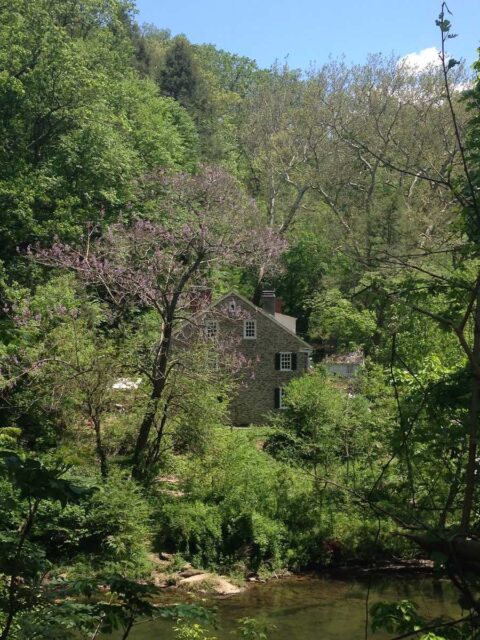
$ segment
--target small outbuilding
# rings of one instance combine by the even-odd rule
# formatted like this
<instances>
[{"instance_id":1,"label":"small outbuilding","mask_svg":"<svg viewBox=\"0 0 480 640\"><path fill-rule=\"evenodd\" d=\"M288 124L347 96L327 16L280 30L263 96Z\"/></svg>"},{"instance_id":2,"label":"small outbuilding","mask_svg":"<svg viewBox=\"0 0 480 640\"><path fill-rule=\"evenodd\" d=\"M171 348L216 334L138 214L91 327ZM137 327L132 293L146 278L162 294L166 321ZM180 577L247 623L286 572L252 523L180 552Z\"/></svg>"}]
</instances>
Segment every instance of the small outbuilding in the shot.
<instances>
[{"instance_id":1,"label":"small outbuilding","mask_svg":"<svg viewBox=\"0 0 480 640\"><path fill-rule=\"evenodd\" d=\"M340 354L333 354L326 357L323 362L324 366L330 374L336 375L341 377L350 378L354 376L361 367L365 365L364 355L362 351L355 351L350 353Z\"/></svg>"}]
</instances>

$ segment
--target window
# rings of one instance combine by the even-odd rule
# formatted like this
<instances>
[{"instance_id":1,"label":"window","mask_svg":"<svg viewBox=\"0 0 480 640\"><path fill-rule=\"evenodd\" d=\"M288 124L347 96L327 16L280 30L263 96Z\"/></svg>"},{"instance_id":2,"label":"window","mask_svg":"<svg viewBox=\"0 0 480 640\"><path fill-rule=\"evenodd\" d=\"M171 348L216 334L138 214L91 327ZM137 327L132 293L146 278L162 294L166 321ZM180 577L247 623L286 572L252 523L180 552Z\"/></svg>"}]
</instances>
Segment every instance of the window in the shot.
<instances>
[{"instance_id":1,"label":"window","mask_svg":"<svg viewBox=\"0 0 480 640\"><path fill-rule=\"evenodd\" d=\"M256 337L256 320L249 319L244 321L244 338L249 339L255 339Z\"/></svg>"},{"instance_id":2,"label":"window","mask_svg":"<svg viewBox=\"0 0 480 640\"><path fill-rule=\"evenodd\" d=\"M280 370L283 371L290 371L292 368L292 353L290 352L281 352L280 355Z\"/></svg>"},{"instance_id":3,"label":"window","mask_svg":"<svg viewBox=\"0 0 480 640\"><path fill-rule=\"evenodd\" d=\"M218 353L214 352L212 352L207 354L206 361L206 366L207 370L212 371L218 371L220 367L219 366L219 358Z\"/></svg>"},{"instance_id":4,"label":"window","mask_svg":"<svg viewBox=\"0 0 480 640\"><path fill-rule=\"evenodd\" d=\"M293 371L297 370L297 352L279 352L275 354L275 370L280 371Z\"/></svg>"},{"instance_id":5,"label":"window","mask_svg":"<svg viewBox=\"0 0 480 640\"><path fill-rule=\"evenodd\" d=\"M235 300L230 300L228 306L229 312L230 312L234 313L236 310L236 305Z\"/></svg>"},{"instance_id":6,"label":"window","mask_svg":"<svg viewBox=\"0 0 480 640\"><path fill-rule=\"evenodd\" d=\"M285 389L282 387L278 387L273 391L275 392L274 397L274 405L275 409L282 409L280 410L286 409L286 405L284 403L285 393Z\"/></svg>"},{"instance_id":7,"label":"window","mask_svg":"<svg viewBox=\"0 0 480 640\"><path fill-rule=\"evenodd\" d=\"M207 321L205 329L205 333L207 338L212 339L216 338L218 330L218 325L217 321L212 320L214 321Z\"/></svg>"}]
</instances>

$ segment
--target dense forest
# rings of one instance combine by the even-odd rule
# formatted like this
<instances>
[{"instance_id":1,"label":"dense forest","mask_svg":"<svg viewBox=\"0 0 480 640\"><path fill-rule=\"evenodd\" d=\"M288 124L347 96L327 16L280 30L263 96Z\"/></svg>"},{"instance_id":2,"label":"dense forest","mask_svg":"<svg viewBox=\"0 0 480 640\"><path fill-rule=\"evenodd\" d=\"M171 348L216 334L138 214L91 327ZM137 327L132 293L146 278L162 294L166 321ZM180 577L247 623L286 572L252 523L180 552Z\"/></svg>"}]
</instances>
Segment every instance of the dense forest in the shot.
<instances>
[{"instance_id":1,"label":"dense forest","mask_svg":"<svg viewBox=\"0 0 480 640\"><path fill-rule=\"evenodd\" d=\"M235 583L344 565L367 566L429 559L456 586L465 616L449 622L423 619L404 604L378 606L371 613L375 628L385 627L393 637L477 638L480 615L480 496L478 488L480 397L480 173L480 60L471 71L445 53L453 31L444 6L437 20L441 64L420 70L396 58L376 55L360 66L333 59L306 72L280 64L262 70L253 60L138 22L130 0L9 0L0 12L0 639L129 637L138 621L153 615L169 619L178 639L212 639L209 609L189 600L173 604L164 595L179 583L178 571L185 566L227 576ZM275 288L288 314L298 317L302 336L316 348L312 371L286 387L285 409L259 426L232 428L228 402L243 378L241 363L226 360L219 370L204 365L213 345L200 336L185 350L174 349L175 334L203 304L200 292L210 289L214 298L234 289L257 304L265 285ZM321 364L324 354L363 351L366 365L350 380L334 378ZM251 618L239 622L238 637L263 639L268 635Z\"/></svg>"}]
</instances>

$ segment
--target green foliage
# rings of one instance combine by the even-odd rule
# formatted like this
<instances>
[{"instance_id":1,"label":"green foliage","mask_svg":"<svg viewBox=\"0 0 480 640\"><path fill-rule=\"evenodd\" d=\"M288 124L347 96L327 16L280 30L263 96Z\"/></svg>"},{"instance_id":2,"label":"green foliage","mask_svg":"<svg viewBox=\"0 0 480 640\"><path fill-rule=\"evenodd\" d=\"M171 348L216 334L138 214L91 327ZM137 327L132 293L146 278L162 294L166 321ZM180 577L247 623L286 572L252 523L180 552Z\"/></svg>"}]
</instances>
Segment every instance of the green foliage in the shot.
<instances>
[{"instance_id":1,"label":"green foliage","mask_svg":"<svg viewBox=\"0 0 480 640\"><path fill-rule=\"evenodd\" d=\"M228 425L230 421L229 408L229 401L232 391L232 383L227 371L223 373L219 370L209 371L205 364L211 356L210 347L199 346L195 353L192 347L188 364L188 375L176 375L171 384L182 394L182 403L180 408L173 414L168 426L171 431L171 441L176 453L188 453L200 456L205 455L212 445L215 434L215 427Z\"/></svg>"},{"instance_id":2,"label":"green foliage","mask_svg":"<svg viewBox=\"0 0 480 640\"><path fill-rule=\"evenodd\" d=\"M6 369L12 379L30 369L29 384L17 386L13 395L15 412L9 415L10 421L22 427L22 436L27 439L30 445L42 449L59 444L58 424L63 425L63 440L67 441L75 435L90 444L90 452L98 458L103 476L108 474L108 444L104 440L104 424L107 414L111 414L117 399L113 386L116 379L122 375L124 361L119 355L119 345L108 331L106 307L89 299L72 277L63 275L52 279L36 289L35 293L28 301L14 288L11 292L11 307L14 318L5 358Z\"/></svg>"},{"instance_id":3,"label":"green foliage","mask_svg":"<svg viewBox=\"0 0 480 640\"><path fill-rule=\"evenodd\" d=\"M179 640L215 640L215 636L207 635L208 632L199 624L196 623L192 625L182 623L174 627L175 637Z\"/></svg>"},{"instance_id":4,"label":"green foliage","mask_svg":"<svg viewBox=\"0 0 480 640\"><path fill-rule=\"evenodd\" d=\"M159 86L164 94L173 98L183 106L194 111L202 110L204 106L205 97L202 83L190 43L182 35L173 40L168 49L163 63L163 67L160 71L158 77Z\"/></svg>"},{"instance_id":5,"label":"green foliage","mask_svg":"<svg viewBox=\"0 0 480 640\"><path fill-rule=\"evenodd\" d=\"M451 91L455 128L438 72L412 73L403 65L380 56L350 68L337 60L307 74L277 65L264 72L250 59L134 23L130 0L13 0L0 10L0 209L0 293L3 301L0 322L0 622L4 638L73 638L121 631L125 639L137 617L157 615L176 622L177 637L211 640L203 626L182 620L208 621L208 614L193 606L153 607L154 588L133 581L148 576L150 550L178 552L195 564L246 574L386 559L415 553L396 529L422 526L437 535L458 529L465 485L473 365L475 286L479 272L477 208L473 189L480 184L480 61L475 64L476 79L468 92ZM234 210L219 191L208 205L208 189L192 189L200 156L227 167L259 203L258 231L277 230L290 241L276 285L287 311L297 315L312 341L330 341L343 351L363 347L369 356L366 369L352 381L333 380L320 368L286 386L285 409L269 426L247 433L227 430L231 379L206 367L208 351L193 344L184 360L173 363L164 392L153 405L147 396L166 373L152 368L167 315L161 302L176 270L188 264L190 249L176 253L175 243L189 212ZM75 246L88 220L89 261L97 237L110 238L113 221L126 223L121 253L136 220L160 220L169 230L151 251L166 268L150 280L134 278L150 273L153 264L142 251L129 253L140 269L129 273L126 259L109 283L100 279L85 286L67 276L47 273L21 256L28 245L57 236ZM252 292L265 276L263 263L223 267L208 259L200 281L222 291L234 283ZM414 633L425 623L411 602L375 604L371 628L397 634ZM150 419L146 476L150 484L140 489L128 472L138 427L145 416ZM249 617L240 621L239 637L265 640L267 629ZM105 302L106 287L133 275L135 283L109 307ZM461 626L428 632L423 638L461 638ZM446 72L459 87L464 80L457 60L447 59ZM445 42L454 35L444 7L437 23ZM466 125L464 177L456 162L460 134ZM139 379L133 391L114 389L118 378ZM207 242L214 247L234 218L220 229L215 227ZM244 197L239 229L246 227L251 201ZM439 571L449 563L446 554L433 552ZM182 192L179 169L193 180ZM159 471L177 476L171 485L159 476ZM155 291L154 303L145 311L151 284ZM478 497L473 490L472 512L478 515ZM166 174L171 182L170 192L159 179Z\"/></svg>"},{"instance_id":6,"label":"green foliage","mask_svg":"<svg viewBox=\"0 0 480 640\"><path fill-rule=\"evenodd\" d=\"M21 435L21 429L14 427L4 427L0 429L0 449L10 449L15 450L18 445L18 440Z\"/></svg>"},{"instance_id":7,"label":"green foliage","mask_svg":"<svg viewBox=\"0 0 480 640\"><path fill-rule=\"evenodd\" d=\"M468 621L463 624L453 624L449 621L439 618L427 621L424 616L420 616L417 611L419 605L408 600L403 600L393 603L381 602L375 603L370 610L372 618L371 627L373 632L384 629L390 634L401 635L417 635L422 640L461 640L471 636L472 628Z\"/></svg>"},{"instance_id":8,"label":"green foliage","mask_svg":"<svg viewBox=\"0 0 480 640\"><path fill-rule=\"evenodd\" d=\"M82 496L91 493L90 489L78 486L61 477L67 470L67 467L58 467L52 470L46 467L37 459L20 457L17 453L6 451L0 451L0 471L19 491L20 498L39 502L46 499L58 501L64 508L69 501L78 501Z\"/></svg>"},{"instance_id":9,"label":"green foliage","mask_svg":"<svg viewBox=\"0 0 480 640\"><path fill-rule=\"evenodd\" d=\"M46 559L45 549L34 539L32 534L39 508L42 503L59 503L63 508L69 503L75 503L92 493L92 489L79 486L62 477L68 469L64 466L48 467L39 460L3 450L0 454L0 477L8 482L13 491L8 491L8 485L2 487L2 501L9 509L0 536L0 621L2 627L2 638L6 640L17 623L18 617L34 610L43 605L41 587L43 577L50 566Z\"/></svg>"},{"instance_id":10,"label":"green foliage","mask_svg":"<svg viewBox=\"0 0 480 640\"><path fill-rule=\"evenodd\" d=\"M267 631L269 630L267 626L261 623L254 618L245 617L238 620L239 628L238 635L246 640L268 640Z\"/></svg>"},{"instance_id":11,"label":"green foliage","mask_svg":"<svg viewBox=\"0 0 480 640\"><path fill-rule=\"evenodd\" d=\"M288 440L290 448L278 440L280 434L288 435L288 431L270 429L258 435L238 432L227 433L217 430L210 449L202 459L183 459L175 469L183 496L162 495L155 521L160 523L157 542L159 548L178 553L198 566L221 567L239 572L267 572L284 567L302 569L352 561L366 561L373 556L384 560L396 553L409 554L408 544L399 537L392 536L394 525L384 521L379 534L377 520L367 507L349 494L347 490L369 490L377 458L383 455L386 437L377 437L377 442L364 431L367 424L376 429L375 423L358 422L358 416L364 416L364 408L338 414L340 422L331 426L331 431L325 432L313 451L328 448L320 453L322 463L328 463L327 467L318 468L318 482L311 467L313 445L307 433L304 439ZM267 436L266 450L275 454L276 462L257 447ZM362 404L363 398L352 398L348 402Z\"/></svg>"},{"instance_id":12,"label":"green foliage","mask_svg":"<svg viewBox=\"0 0 480 640\"><path fill-rule=\"evenodd\" d=\"M67 601L54 604L46 604L30 612L21 614L18 621L16 637L20 640L27 640L31 638L47 638L54 640L75 640L81 632L81 638L94 631L97 621L94 617L96 613L95 608L90 604Z\"/></svg>"},{"instance_id":13,"label":"green foliage","mask_svg":"<svg viewBox=\"0 0 480 640\"><path fill-rule=\"evenodd\" d=\"M326 238L318 234L316 230L302 230L290 240L290 246L283 256L284 270L279 279L277 286L277 291L284 303L286 312L298 317L310 312L310 300L323 288L323 278L328 267ZM312 337L315 332L311 331Z\"/></svg>"},{"instance_id":14,"label":"green foliage","mask_svg":"<svg viewBox=\"0 0 480 640\"><path fill-rule=\"evenodd\" d=\"M310 332L313 337L318 337L324 340L334 339L338 341L339 349L353 349L369 344L376 329L376 321L375 314L370 310L356 308L352 302L344 298L338 289L330 289L325 292L316 296L311 302Z\"/></svg>"},{"instance_id":15,"label":"green foliage","mask_svg":"<svg viewBox=\"0 0 480 640\"><path fill-rule=\"evenodd\" d=\"M34 532L37 540L41 541L49 557L74 567L73 572L81 575L87 572L119 572L128 576L137 576L146 574L150 567L147 556L149 548L150 531L149 526L151 510L136 484L125 474L113 469L107 480L98 485L97 490L90 498L60 510L53 504L44 505L39 511L37 522Z\"/></svg>"},{"instance_id":16,"label":"green foliage","mask_svg":"<svg viewBox=\"0 0 480 640\"><path fill-rule=\"evenodd\" d=\"M153 81L140 78L131 67L132 55L128 23L131 18L131 4L125 0L109 0L102 4L92 0L78 5L72 2L16 0L2 10L0 60L1 69L0 92L1 131L4 142L1 153L0 194L3 216L0 232L1 258L9 264L16 259L17 246L23 248L34 241L50 239L55 235L72 240L78 239L85 221L119 219L121 209L134 198L137 177L158 166L192 168L195 162L196 137L193 122L177 103L159 97Z\"/></svg>"},{"instance_id":17,"label":"green foliage","mask_svg":"<svg viewBox=\"0 0 480 640\"><path fill-rule=\"evenodd\" d=\"M416 613L417 605L407 600L393 603L378 602L371 607L372 623L372 632L382 628L386 629L390 633L401 634L408 633L412 633L421 629L424 624L424 620Z\"/></svg>"},{"instance_id":18,"label":"green foliage","mask_svg":"<svg viewBox=\"0 0 480 640\"><path fill-rule=\"evenodd\" d=\"M194 502L183 502L165 505L162 509L160 516L162 518L159 543L161 547L169 551L179 552L185 557L190 558L201 566L206 566L217 559L220 547L222 543L221 515L217 506L204 504L198 500Z\"/></svg>"},{"instance_id":19,"label":"green foliage","mask_svg":"<svg viewBox=\"0 0 480 640\"><path fill-rule=\"evenodd\" d=\"M246 640L267 640L268 636L267 633L269 629L266 625L262 624L253 618L247 617L238 620L238 628L233 632L237 636ZM188 624L182 623L174 627L175 637L179 640L216 640L216 636L208 635L208 631L204 627L199 624Z\"/></svg>"},{"instance_id":20,"label":"green foliage","mask_svg":"<svg viewBox=\"0 0 480 640\"><path fill-rule=\"evenodd\" d=\"M209 147L212 143L212 138L215 127L215 112L209 85L197 62L193 47L184 36L178 36L171 41L162 61L161 66L155 78L163 95L171 97L187 110L195 122L199 133L201 151L203 158L212 158L213 154Z\"/></svg>"},{"instance_id":21,"label":"green foliage","mask_svg":"<svg viewBox=\"0 0 480 640\"><path fill-rule=\"evenodd\" d=\"M281 490L277 483L281 477L281 470L260 452L256 451L241 434L225 434L219 429L209 451L201 464L195 459L188 461L183 471L183 487L188 493L186 499L175 500L170 504L161 504L159 518L162 522L158 539L160 544L168 544L169 550L176 551L203 566L234 565L242 562L248 571L258 571L263 565L274 568L280 563L284 546L286 531L282 523L276 520L280 508Z\"/></svg>"},{"instance_id":22,"label":"green foliage","mask_svg":"<svg viewBox=\"0 0 480 640\"><path fill-rule=\"evenodd\" d=\"M258 68L257 63L253 60L247 57L238 55L218 48L210 44L194 45L194 53L203 71L209 74L211 82L215 84L218 91L229 94L233 94L239 97L245 97L254 86L258 78L262 73Z\"/></svg>"},{"instance_id":23,"label":"green foliage","mask_svg":"<svg viewBox=\"0 0 480 640\"><path fill-rule=\"evenodd\" d=\"M372 436L368 402L365 398L351 394L339 388L333 380L329 378L323 369L318 368L310 375L294 380L286 387L285 402L286 408L277 422L278 427L277 432L267 443L267 450L291 461L302 465L307 464L316 474L322 469L325 473L337 461L346 461L366 455Z\"/></svg>"}]
</instances>

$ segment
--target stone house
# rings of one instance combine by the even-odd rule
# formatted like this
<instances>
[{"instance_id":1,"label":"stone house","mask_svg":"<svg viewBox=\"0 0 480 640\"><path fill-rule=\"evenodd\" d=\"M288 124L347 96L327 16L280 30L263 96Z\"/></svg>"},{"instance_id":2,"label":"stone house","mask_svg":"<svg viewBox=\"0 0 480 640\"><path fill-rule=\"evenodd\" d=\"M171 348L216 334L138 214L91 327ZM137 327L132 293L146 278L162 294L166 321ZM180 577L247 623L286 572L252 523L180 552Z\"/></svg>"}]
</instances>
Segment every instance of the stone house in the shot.
<instances>
[{"instance_id":1,"label":"stone house","mask_svg":"<svg viewBox=\"0 0 480 640\"><path fill-rule=\"evenodd\" d=\"M274 291L263 291L260 308L236 292L230 292L209 306L204 315L204 329L209 339L226 334L235 338L235 350L249 362L250 373L244 379L231 403L233 423L238 426L263 423L268 413L282 410L283 388L290 380L303 374L309 369L311 346L296 334L296 318L282 313Z\"/></svg>"}]
</instances>

